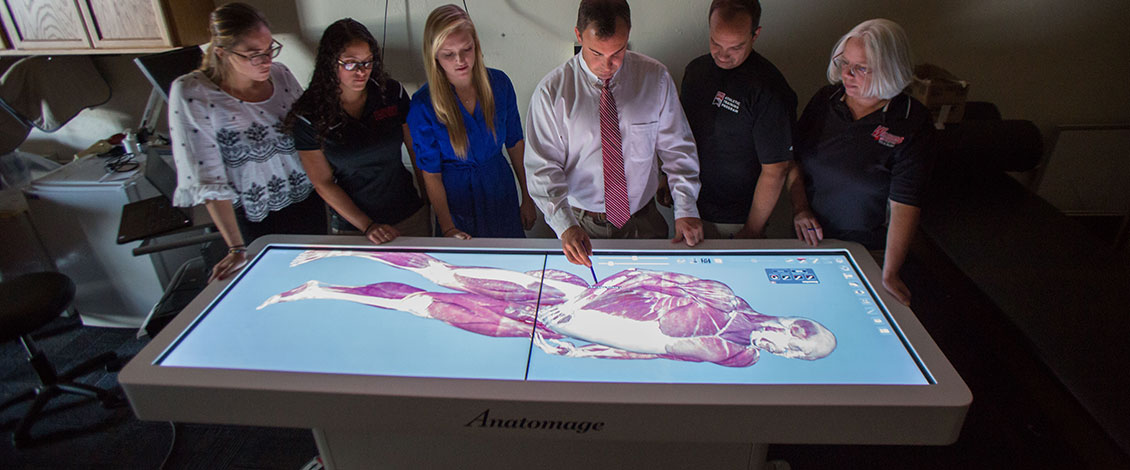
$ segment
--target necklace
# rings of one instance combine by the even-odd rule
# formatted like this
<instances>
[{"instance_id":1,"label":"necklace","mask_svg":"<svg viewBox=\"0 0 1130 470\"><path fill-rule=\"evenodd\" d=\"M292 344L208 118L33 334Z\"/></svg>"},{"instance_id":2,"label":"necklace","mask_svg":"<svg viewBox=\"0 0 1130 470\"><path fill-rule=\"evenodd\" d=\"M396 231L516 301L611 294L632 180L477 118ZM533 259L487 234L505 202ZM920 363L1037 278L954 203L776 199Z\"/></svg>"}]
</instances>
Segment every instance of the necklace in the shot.
<instances>
[{"instance_id":1,"label":"necklace","mask_svg":"<svg viewBox=\"0 0 1130 470\"><path fill-rule=\"evenodd\" d=\"M469 92L460 93L459 91L455 91L457 96L465 108L471 111L471 107L475 103L477 95L471 87ZM464 99L463 94L470 95L465 98Z\"/></svg>"}]
</instances>

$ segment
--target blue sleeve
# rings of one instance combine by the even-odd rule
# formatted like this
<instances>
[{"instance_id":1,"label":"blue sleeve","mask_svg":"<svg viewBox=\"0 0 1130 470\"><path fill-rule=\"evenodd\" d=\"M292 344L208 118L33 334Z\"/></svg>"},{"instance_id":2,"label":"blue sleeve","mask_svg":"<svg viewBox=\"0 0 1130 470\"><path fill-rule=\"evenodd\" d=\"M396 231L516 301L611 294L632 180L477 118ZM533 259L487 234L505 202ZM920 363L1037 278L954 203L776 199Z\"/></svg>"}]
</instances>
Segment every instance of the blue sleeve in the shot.
<instances>
[{"instance_id":1,"label":"blue sleeve","mask_svg":"<svg viewBox=\"0 0 1130 470\"><path fill-rule=\"evenodd\" d=\"M505 147L511 148L524 138L520 115L517 107L516 94L512 82L504 72L492 69L492 85L499 111L495 111L504 118L506 132Z\"/></svg>"},{"instance_id":2,"label":"blue sleeve","mask_svg":"<svg viewBox=\"0 0 1130 470\"><path fill-rule=\"evenodd\" d=\"M430 98L426 87L418 91L413 97L408 113L407 120L412 140L413 150L415 154L417 168L428 173L441 173L442 163L442 153L436 138L437 124L434 114L431 109Z\"/></svg>"}]
</instances>

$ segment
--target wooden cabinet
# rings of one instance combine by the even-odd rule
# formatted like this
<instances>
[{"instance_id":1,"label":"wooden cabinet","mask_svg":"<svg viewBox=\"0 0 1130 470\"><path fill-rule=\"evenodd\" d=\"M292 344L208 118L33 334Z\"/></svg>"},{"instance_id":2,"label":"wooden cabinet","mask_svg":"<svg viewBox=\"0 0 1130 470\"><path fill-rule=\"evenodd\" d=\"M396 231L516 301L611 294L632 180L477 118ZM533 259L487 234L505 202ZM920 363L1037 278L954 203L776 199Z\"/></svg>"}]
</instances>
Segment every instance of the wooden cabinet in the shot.
<instances>
[{"instance_id":1,"label":"wooden cabinet","mask_svg":"<svg viewBox=\"0 0 1130 470\"><path fill-rule=\"evenodd\" d=\"M14 48L19 49L70 49L91 47L85 24L74 0L6 0L3 12L6 30Z\"/></svg>"},{"instance_id":2,"label":"wooden cabinet","mask_svg":"<svg viewBox=\"0 0 1130 470\"><path fill-rule=\"evenodd\" d=\"M38 53L51 52L120 52L124 50L159 49L178 46L199 44L208 41L208 14L214 7L212 0L1 0L0 16L13 49Z\"/></svg>"}]
</instances>

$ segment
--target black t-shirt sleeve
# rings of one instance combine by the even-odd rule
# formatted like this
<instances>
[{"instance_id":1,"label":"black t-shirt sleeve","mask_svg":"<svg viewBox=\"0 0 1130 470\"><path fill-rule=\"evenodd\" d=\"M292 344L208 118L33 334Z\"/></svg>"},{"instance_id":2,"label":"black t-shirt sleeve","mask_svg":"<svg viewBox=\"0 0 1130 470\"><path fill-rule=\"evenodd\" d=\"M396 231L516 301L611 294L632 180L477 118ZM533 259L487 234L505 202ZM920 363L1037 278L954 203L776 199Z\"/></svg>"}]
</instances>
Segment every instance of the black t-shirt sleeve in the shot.
<instances>
[{"instance_id":1,"label":"black t-shirt sleeve","mask_svg":"<svg viewBox=\"0 0 1130 470\"><path fill-rule=\"evenodd\" d=\"M917 207L921 207L923 196L927 187L929 177L935 157L935 152L933 143L934 133L928 121L924 121L923 125L917 129L914 135L909 138L904 148L892 157L891 167L890 200Z\"/></svg>"},{"instance_id":2,"label":"black t-shirt sleeve","mask_svg":"<svg viewBox=\"0 0 1130 470\"><path fill-rule=\"evenodd\" d=\"M312 124L305 118L301 116L297 116L295 120L292 132L292 136L294 140L296 149L300 151L319 150L321 147L317 134Z\"/></svg>"},{"instance_id":3,"label":"black t-shirt sleeve","mask_svg":"<svg viewBox=\"0 0 1130 470\"><path fill-rule=\"evenodd\" d=\"M797 100L795 94L790 90L780 90L776 92L766 92L760 93L755 109L760 110L760 114L754 119L753 137L757 151L758 159L761 164L770 164L793 160L793 127L796 120L796 112Z\"/></svg>"}]
</instances>

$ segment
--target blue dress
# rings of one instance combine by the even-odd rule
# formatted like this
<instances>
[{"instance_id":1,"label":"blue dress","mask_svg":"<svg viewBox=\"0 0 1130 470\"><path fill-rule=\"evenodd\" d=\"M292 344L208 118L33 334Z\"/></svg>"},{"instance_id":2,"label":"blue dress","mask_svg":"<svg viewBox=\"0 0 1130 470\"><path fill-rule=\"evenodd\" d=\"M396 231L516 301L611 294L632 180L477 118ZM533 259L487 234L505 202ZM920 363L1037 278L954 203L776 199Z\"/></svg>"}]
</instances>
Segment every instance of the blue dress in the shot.
<instances>
[{"instance_id":1,"label":"blue dress","mask_svg":"<svg viewBox=\"0 0 1130 470\"><path fill-rule=\"evenodd\" d=\"M441 173L451 215L456 227L474 237L525 238L519 212L519 200L512 168L502 153L503 148L511 148L524 138L513 85L507 75L497 69L487 69L495 104L494 134L488 129L481 107L477 103L473 116L459 103L469 142L466 159L461 159L456 155L449 140L447 127L439 122L431 102L429 88L426 84L413 95L407 121L410 128L418 168L428 173Z\"/></svg>"}]
</instances>

